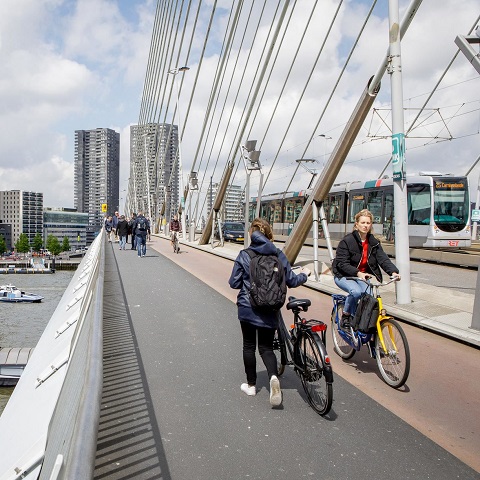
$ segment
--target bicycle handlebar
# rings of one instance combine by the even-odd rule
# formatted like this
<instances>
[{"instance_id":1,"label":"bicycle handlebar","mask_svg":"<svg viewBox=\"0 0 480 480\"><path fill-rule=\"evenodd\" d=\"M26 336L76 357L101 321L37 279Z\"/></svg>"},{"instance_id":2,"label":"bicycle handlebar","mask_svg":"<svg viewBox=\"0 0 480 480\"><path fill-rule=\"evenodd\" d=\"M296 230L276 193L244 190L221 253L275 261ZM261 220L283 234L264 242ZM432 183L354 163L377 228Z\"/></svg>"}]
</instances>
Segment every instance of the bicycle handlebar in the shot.
<instances>
[{"instance_id":1,"label":"bicycle handlebar","mask_svg":"<svg viewBox=\"0 0 480 480\"><path fill-rule=\"evenodd\" d=\"M400 281L400 277L395 276L389 278L391 279L387 282L380 282L372 283L370 279L375 277L369 277L368 279L364 279L359 277L344 277L348 280L359 280L365 283L369 286L378 287L386 286L394 282L399 281Z\"/></svg>"}]
</instances>

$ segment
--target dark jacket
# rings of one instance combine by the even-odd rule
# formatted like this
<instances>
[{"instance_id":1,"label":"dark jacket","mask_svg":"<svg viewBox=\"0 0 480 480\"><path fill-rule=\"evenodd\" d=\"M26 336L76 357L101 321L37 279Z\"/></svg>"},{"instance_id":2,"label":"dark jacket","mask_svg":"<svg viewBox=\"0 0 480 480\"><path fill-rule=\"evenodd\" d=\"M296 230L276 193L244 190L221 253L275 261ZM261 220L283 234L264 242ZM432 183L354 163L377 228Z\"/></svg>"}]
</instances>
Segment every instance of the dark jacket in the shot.
<instances>
[{"instance_id":1,"label":"dark jacket","mask_svg":"<svg viewBox=\"0 0 480 480\"><path fill-rule=\"evenodd\" d=\"M129 227L128 222L124 219L122 219L118 221L118 222L115 234L119 236L124 237L128 236L129 231Z\"/></svg>"},{"instance_id":2,"label":"dark jacket","mask_svg":"<svg viewBox=\"0 0 480 480\"><path fill-rule=\"evenodd\" d=\"M112 232L110 231L114 230L113 223L113 221L105 220L104 224L106 232Z\"/></svg>"},{"instance_id":3,"label":"dark jacket","mask_svg":"<svg viewBox=\"0 0 480 480\"><path fill-rule=\"evenodd\" d=\"M179 220L176 220L172 219L170 223L170 227L169 228L171 232L175 231L179 232L181 229L181 224Z\"/></svg>"},{"instance_id":4,"label":"dark jacket","mask_svg":"<svg viewBox=\"0 0 480 480\"><path fill-rule=\"evenodd\" d=\"M336 257L333 262L333 275L338 278L345 277L356 277L358 272L358 267L361 261L363 249L361 239L358 232L354 231L343 238L339 243L336 250ZM368 248L367 258L368 266L368 273L373 274L380 283L382 280L382 275L380 267L389 275L395 272L399 273L398 269L391 261L381 246L380 241L372 234L367 234Z\"/></svg>"},{"instance_id":5,"label":"dark jacket","mask_svg":"<svg viewBox=\"0 0 480 480\"><path fill-rule=\"evenodd\" d=\"M238 316L241 321L246 321L258 327L276 328L278 320L277 312L273 311L269 312L260 312L253 309L250 303L248 292L250 288L250 255L243 249L236 258L229 282L230 287L236 289L240 289L237 298ZM254 231L251 237L250 249L261 254L272 254L278 251L278 256L284 267L286 283L288 287L293 288L299 286L307 281L307 275L303 273L297 275L293 272L289 263L284 253L276 248L274 244L258 231Z\"/></svg>"},{"instance_id":6,"label":"dark jacket","mask_svg":"<svg viewBox=\"0 0 480 480\"><path fill-rule=\"evenodd\" d=\"M135 235L146 236L149 229L150 228L148 220L142 215L137 215L137 216L134 223L133 230L135 233ZM139 220L142 219L145 223L145 230L141 230L138 228Z\"/></svg>"}]
</instances>

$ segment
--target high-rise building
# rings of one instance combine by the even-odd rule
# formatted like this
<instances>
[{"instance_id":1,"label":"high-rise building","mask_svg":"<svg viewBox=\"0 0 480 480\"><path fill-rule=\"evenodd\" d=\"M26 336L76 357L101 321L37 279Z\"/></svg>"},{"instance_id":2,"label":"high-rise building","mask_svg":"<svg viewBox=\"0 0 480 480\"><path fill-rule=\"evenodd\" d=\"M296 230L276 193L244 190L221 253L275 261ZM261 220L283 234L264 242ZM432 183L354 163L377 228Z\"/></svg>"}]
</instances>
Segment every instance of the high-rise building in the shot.
<instances>
[{"instance_id":1,"label":"high-rise building","mask_svg":"<svg viewBox=\"0 0 480 480\"><path fill-rule=\"evenodd\" d=\"M229 185L227 188L225 197L220 212L220 217L221 221L244 221L244 191L243 187L236 185ZM209 212L212 210L216 197L217 192L219 187L219 183L211 183L208 188L207 193L207 211Z\"/></svg>"},{"instance_id":2,"label":"high-rise building","mask_svg":"<svg viewBox=\"0 0 480 480\"><path fill-rule=\"evenodd\" d=\"M43 193L30 192L17 190L0 191L0 222L11 225L11 236L12 246L16 243L21 233L25 233L31 243L37 233L43 234Z\"/></svg>"},{"instance_id":3,"label":"high-rise building","mask_svg":"<svg viewBox=\"0 0 480 480\"><path fill-rule=\"evenodd\" d=\"M120 151L120 134L108 128L99 128L92 130L75 130L74 188L74 205L78 212L88 213L87 244L92 242L96 233L102 228L105 214L112 214L119 209L119 173ZM106 212L101 209L106 204Z\"/></svg>"},{"instance_id":4,"label":"high-rise building","mask_svg":"<svg viewBox=\"0 0 480 480\"><path fill-rule=\"evenodd\" d=\"M129 213L142 211L155 222L162 216L169 218L178 210L180 194L179 189L179 166L177 148L178 150L178 130L177 125L167 124L149 123L142 125L132 125L130 132L130 178L127 202Z\"/></svg>"}]
</instances>

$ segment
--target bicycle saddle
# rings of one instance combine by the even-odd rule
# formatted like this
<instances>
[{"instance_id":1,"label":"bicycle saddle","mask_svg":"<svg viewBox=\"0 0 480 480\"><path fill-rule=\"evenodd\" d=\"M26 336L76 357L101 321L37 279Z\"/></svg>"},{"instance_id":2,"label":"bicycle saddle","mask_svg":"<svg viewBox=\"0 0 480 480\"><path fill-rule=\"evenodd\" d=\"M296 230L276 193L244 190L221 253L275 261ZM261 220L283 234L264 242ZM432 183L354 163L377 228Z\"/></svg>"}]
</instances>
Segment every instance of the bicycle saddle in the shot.
<instances>
[{"instance_id":1,"label":"bicycle saddle","mask_svg":"<svg viewBox=\"0 0 480 480\"><path fill-rule=\"evenodd\" d=\"M286 306L287 310L298 310L307 311L309 306L311 305L311 301L308 299L298 299L294 297L289 297L289 301L287 305Z\"/></svg>"}]
</instances>

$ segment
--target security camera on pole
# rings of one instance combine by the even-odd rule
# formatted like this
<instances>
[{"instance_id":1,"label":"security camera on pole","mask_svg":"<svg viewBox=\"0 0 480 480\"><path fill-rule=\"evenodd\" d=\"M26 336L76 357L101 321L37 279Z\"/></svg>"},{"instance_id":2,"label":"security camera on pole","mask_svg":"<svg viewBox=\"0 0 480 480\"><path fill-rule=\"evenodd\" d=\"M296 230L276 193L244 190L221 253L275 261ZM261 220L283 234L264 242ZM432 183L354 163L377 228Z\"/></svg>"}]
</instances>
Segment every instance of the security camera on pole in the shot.
<instances>
[{"instance_id":1,"label":"security camera on pole","mask_svg":"<svg viewBox=\"0 0 480 480\"><path fill-rule=\"evenodd\" d=\"M405 158L405 142L403 108L403 93L401 63L400 27L398 0L389 0L389 36L390 46L387 71L391 77L392 119L392 159L394 191L395 238L395 252L396 264L402 277L402 281L396 284L397 304L411 304L410 268L407 201L406 169Z\"/></svg>"},{"instance_id":2,"label":"security camera on pole","mask_svg":"<svg viewBox=\"0 0 480 480\"><path fill-rule=\"evenodd\" d=\"M249 231L249 215L250 177L253 170L260 170L260 179L259 192L261 192L262 188L263 175L259 158L261 152L255 150L256 140L248 140L244 146L241 146L242 152L242 157L246 171L245 204L245 217L244 240L244 245L247 249L249 241L248 235ZM259 214L260 198L258 198L257 205L257 217Z\"/></svg>"}]
</instances>

